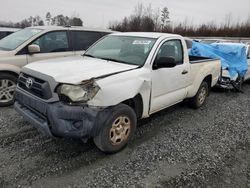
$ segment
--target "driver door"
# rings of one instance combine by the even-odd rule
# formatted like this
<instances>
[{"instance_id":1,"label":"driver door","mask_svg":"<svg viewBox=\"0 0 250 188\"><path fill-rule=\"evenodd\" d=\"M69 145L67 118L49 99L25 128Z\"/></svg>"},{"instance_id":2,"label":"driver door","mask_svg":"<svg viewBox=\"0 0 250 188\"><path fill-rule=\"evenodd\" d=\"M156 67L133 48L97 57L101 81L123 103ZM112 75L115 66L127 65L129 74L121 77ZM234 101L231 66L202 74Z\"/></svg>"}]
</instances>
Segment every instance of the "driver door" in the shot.
<instances>
[{"instance_id":1,"label":"driver door","mask_svg":"<svg viewBox=\"0 0 250 188\"><path fill-rule=\"evenodd\" d=\"M176 66L171 68L153 68L152 73L152 84L151 103L150 114L177 103L181 101L185 98L187 91L186 92L188 73L189 69L188 65L184 61L183 49L181 40L169 40L164 42L159 49L153 65L153 67L157 67L156 63L159 58L164 57L170 57L175 59Z\"/></svg>"}]
</instances>

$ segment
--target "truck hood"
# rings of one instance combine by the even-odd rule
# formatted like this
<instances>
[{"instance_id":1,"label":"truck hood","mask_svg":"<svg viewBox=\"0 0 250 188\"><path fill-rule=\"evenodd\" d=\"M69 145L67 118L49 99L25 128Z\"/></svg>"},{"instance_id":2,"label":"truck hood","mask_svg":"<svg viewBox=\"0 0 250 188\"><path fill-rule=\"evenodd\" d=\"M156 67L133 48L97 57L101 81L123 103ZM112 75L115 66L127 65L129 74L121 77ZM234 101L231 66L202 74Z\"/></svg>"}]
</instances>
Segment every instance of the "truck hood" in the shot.
<instances>
[{"instance_id":1,"label":"truck hood","mask_svg":"<svg viewBox=\"0 0 250 188\"><path fill-rule=\"evenodd\" d=\"M75 56L77 57L72 57L52 59L43 61L39 61L25 66L24 71L26 73L25 69L29 69L38 72L52 77L59 83L78 84L85 80L89 80L89 79L103 76L133 69L138 67L138 66L119 63L95 58L79 56Z\"/></svg>"}]
</instances>

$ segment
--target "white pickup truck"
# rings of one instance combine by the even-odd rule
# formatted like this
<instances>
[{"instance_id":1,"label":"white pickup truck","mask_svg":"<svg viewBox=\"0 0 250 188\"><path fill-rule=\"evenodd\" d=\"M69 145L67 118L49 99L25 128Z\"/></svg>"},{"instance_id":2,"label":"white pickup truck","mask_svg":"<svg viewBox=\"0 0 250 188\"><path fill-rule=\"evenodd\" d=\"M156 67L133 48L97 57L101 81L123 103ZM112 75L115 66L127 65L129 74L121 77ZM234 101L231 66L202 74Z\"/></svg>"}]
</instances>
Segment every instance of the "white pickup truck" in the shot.
<instances>
[{"instance_id":1,"label":"white pickup truck","mask_svg":"<svg viewBox=\"0 0 250 188\"><path fill-rule=\"evenodd\" d=\"M84 140L92 137L97 147L104 152L112 153L121 150L128 142L135 131L138 119L145 118L156 112L187 99L191 107L198 108L203 105L211 87L217 83L220 73L220 60L215 60L188 56L186 44L184 38L178 35L158 33L118 33L109 35L98 42L85 52L83 56L56 59L38 62L25 66L22 70L16 91L15 109L28 121L44 134L50 136L79 138Z\"/></svg>"}]
</instances>

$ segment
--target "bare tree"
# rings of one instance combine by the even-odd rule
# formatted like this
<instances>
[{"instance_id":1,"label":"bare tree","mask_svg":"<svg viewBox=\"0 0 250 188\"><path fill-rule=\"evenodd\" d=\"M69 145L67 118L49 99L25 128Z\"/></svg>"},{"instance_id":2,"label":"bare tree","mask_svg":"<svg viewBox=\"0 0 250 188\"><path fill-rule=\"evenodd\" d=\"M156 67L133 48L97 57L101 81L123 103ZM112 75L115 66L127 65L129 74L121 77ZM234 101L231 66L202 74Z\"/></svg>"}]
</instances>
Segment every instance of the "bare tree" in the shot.
<instances>
[{"instance_id":1,"label":"bare tree","mask_svg":"<svg viewBox=\"0 0 250 188\"><path fill-rule=\"evenodd\" d=\"M69 21L71 26L83 26L83 22L80 18L76 17L73 17L72 19L71 17Z\"/></svg>"},{"instance_id":2,"label":"bare tree","mask_svg":"<svg viewBox=\"0 0 250 188\"><path fill-rule=\"evenodd\" d=\"M109 28L114 30L125 31L152 31L157 31L160 26L160 19L159 11L154 11L152 8L151 4L150 4L146 7L141 4L139 4L134 8L134 12L129 17L125 17L121 22L115 22L111 23Z\"/></svg>"},{"instance_id":3,"label":"bare tree","mask_svg":"<svg viewBox=\"0 0 250 188\"><path fill-rule=\"evenodd\" d=\"M136 17L137 17L141 18L143 15L143 11L144 7L142 3L140 3L136 5L134 9L134 14L132 14Z\"/></svg>"},{"instance_id":4,"label":"bare tree","mask_svg":"<svg viewBox=\"0 0 250 188\"><path fill-rule=\"evenodd\" d=\"M46 17L47 26L48 25L50 25L52 16L50 12L47 12Z\"/></svg>"},{"instance_id":5,"label":"bare tree","mask_svg":"<svg viewBox=\"0 0 250 188\"><path fill-rule=\"evenodd\" d=\"M163 31L165 27L169 24L170 20L169 13L170 15L168 8L166 7L164 7L161 12L161 16L162 30Z\"/></svg>"},{"instance_id":6,"label":"bare tree","mask_svg":"<svg viewBox=\"0 0 250 188\"><path fill-rule=\"evenodd\" d=\"M247 21L247 25L250 26L250 16L249 14Z\"/></svg>"},{"instance_id":7,"label":"bare tree","mask_svg":"<svg viewBox=\"0 0 250 188\"><path fill-rule=\"evenodd\" d=\"M153 14L154 27L154 31L157 31L161 30L161 26L160 13L160 9L156 9Z\"/></svg>"},{"instance_id":8,"label":"bare tree","mask_svg":"<svg viewBox=\"0 0 250 188\"><path fill-rule=\"evenodd\" d=\"M231 26L232 22L232 14L230 13L226 15L225 18L225 27L228 28Z\"/></svg>"}]
</instances>

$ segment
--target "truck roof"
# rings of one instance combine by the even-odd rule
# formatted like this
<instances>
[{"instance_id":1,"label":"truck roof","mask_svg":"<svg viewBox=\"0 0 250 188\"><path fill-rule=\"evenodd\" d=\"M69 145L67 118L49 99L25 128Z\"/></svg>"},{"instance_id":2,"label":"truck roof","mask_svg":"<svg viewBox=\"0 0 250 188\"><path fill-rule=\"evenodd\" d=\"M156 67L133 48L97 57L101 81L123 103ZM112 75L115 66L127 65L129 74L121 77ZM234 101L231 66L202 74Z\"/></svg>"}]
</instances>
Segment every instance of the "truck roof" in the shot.
<instances>
[{"instance_id":1,"label":"truck roof","mask_svg":"<svg viewBox=\"0 0 250 188\"><path fill-rule=\"evenodd\" d=\"M111 35L122 36L131 36L140 37L153 38L168 37L166 38L174 37L178 37L178 38L182 36L175 34L164 33L152 32L126 32L122 33L115 33Z\"/></svg>"},{"instance_id":2,"label":"truck roof","mask_svg":"<svg viewBox=\"0 0 250 188\"><path fill-rule=\"evenodd\" d=\"M114 32L114 31L106 29L91 28L87 28L80 26L32 26L28 28L31 28L45 30L52 30L50 31L57 30L63 30L67 29L72 30L87 31L105 32L109 32L110 33Z\"/></svg>"}]
</instances>

